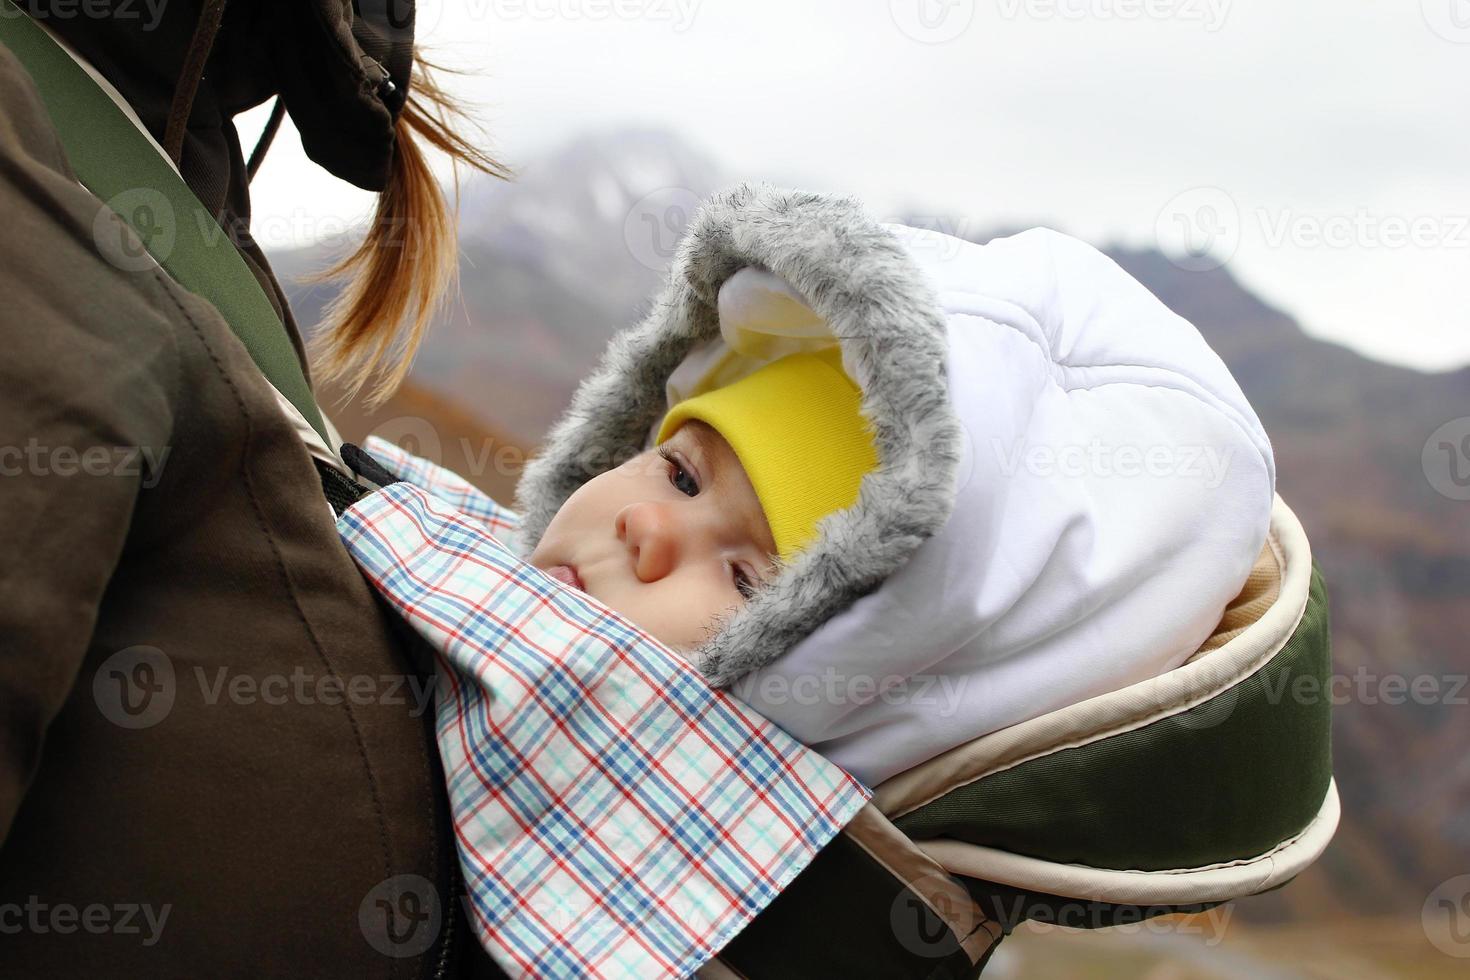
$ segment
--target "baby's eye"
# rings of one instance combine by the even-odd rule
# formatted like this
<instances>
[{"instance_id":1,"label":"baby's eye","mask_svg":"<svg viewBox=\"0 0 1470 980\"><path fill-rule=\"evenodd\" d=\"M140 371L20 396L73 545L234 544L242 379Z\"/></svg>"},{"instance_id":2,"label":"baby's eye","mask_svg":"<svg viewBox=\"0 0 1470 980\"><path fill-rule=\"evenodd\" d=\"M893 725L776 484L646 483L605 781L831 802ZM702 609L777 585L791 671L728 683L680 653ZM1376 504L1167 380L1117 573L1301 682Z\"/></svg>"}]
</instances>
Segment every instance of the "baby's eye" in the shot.
<instances>
[{"instance_id":1,"label":"baby's eye","mask_svg":"<svg viewBox=\"0 0 1470 980\"><path fill-rule=\"evenodd\" d=\"M732 564L733 576L737 590L747 600L753 597L755 590L755 585L744 571L741 566Z\"/></svg>"},{"instance_id":2,"label":"baby's eye","mask_svg":"<svg viewBox=\"0 0 1470 980\"><path fill-rule=\"evenodd\" d=\"M690 496L696 496L699 492L698 486L694 479L667 449L660 447L658 451L660 455L670 465L670 481L676 488ZM688 481L693 488L693 492L684 491L678 482L681 478Z\"/></svg>"}]
</instances>

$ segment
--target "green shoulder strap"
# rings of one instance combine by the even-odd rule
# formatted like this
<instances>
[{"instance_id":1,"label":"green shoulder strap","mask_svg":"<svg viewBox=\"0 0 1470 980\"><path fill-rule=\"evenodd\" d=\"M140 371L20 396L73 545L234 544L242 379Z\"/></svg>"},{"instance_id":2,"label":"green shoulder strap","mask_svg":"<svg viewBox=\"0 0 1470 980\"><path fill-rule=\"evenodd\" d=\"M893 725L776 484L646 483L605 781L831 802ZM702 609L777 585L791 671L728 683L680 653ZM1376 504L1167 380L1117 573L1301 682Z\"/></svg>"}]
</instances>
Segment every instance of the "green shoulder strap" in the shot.
<instances>
[{"instance_id":1,"label":"green shoulder strap","mask_svg":"<svg viewBox=\"0 0 1470 980\"><path fill-rule=\"evenodd\" d=\"M77 177L96 197L116 208L160 265L177 283L214 304L263 373L330 445L324 422L285 326L233 242L190 189L107 94L87 74L39 25L8 0L0 0L0 38L33 77ZM148 207L136 201L141 189L158 206ZM121 206L133 196L134 207Z\"/></svg>"}]
</instances>

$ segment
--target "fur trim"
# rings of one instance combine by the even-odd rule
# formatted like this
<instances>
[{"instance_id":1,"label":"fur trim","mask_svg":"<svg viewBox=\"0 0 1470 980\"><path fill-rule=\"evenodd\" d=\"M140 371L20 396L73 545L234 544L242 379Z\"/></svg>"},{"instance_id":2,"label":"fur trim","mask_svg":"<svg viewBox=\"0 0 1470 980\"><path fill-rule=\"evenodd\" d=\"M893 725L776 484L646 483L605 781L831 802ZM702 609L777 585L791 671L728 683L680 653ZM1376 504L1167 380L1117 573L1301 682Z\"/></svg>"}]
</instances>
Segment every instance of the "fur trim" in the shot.
<instances>
[{"instance_id":1,"label":"fur trim","mask_svg":"<svg viewBox=\"0 0 1470 980\"><path fill-rule=\"evenodd\" d=\"M713 686L723 686L775 659L890 576L949 519L955 500L963 432L948 395L946 319L928 282L895 237L868 215L857 200L744 184L709 199L691 221L655 306L640 324L614 335L597 368L578 388L566 413L549 431L542 449L526 466L516 492L522 554L529 555L561 506L582 484L645 450L650 428L666 414L665 382L696 344L719 335L717 299L722 283L744 266L765 268L793 285L830 327L842 347L844 368L862 389L862 413L873 425L879 466L863 478L856 503L821 520L817 539L779 568L774 580L721 621L691 658Z\"/></svg>"}]
</instances>

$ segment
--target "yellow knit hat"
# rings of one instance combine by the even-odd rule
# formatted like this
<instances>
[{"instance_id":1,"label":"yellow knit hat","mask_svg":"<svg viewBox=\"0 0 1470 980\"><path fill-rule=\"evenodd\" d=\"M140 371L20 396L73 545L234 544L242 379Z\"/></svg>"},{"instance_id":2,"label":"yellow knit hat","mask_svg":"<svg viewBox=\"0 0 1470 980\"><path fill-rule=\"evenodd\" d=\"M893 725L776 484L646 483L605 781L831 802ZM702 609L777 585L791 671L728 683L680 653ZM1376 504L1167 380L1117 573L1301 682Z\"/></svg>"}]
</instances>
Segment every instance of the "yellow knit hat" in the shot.
<instances>
[{"instance_id":1,"label":"yellow knit hat","mask_svg":"<svg viewBox=\"0 0 1470 980\"><path fill-rule=\"evenodd\" d=\"M817 521L856 502L862 477L878 465L870 423L860 415L860 389L843 370L840 348L832 347L816 352L802 352L781 358L732 383L679 402L667 412L655 442L662 445L686 420L697 418L712 426L726 439L738 457L761 503L780 556L785 561L815 538Z\"/></svg>"}]
</instances>

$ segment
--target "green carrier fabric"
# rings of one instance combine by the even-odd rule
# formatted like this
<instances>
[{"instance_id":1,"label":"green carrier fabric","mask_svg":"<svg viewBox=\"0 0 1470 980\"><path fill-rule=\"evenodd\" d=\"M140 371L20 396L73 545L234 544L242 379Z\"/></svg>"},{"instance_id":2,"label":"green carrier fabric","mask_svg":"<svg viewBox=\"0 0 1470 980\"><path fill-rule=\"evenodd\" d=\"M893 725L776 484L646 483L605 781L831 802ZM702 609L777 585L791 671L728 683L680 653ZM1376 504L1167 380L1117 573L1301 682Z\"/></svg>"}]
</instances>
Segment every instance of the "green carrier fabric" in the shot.
<instances>
[{"instance_id":1,"label":"green carrier fabric","mask_svg":"<svg viewBox=\"0 0 1470 980\"><path fill-rule=\"evenodd\" d=\"M961 747L880 786L877 802L904 832L930 846L952 870L1002 869L1011 885L1067 886L1062 892L1150 905L1219 901L1281 885L1319 854L1337 821L1337 799L1331 771L1328 606L1325 587L1300 524L1278 496L1268 543L1241 595L1227 611L1220 630L1186 664L1157 678L1065 709Z\"/></svg>"},{"instance_id":2,"label":"green carrier fabric","mask_svg":"<svg viewBox=\"0 0 1470 980\"><path fill-rule=\"evenodd\" d=\"M1158 915L1192 913L1285 885L1320 856L1335 831L1340 808L1331 769L1329 614L1324 581L1298 519L1278 495L1266 547L1241 593L1229 606L1214 634L1187 663L1166 674L977 739L879 785L869 810L844 835L850 843L872 837L874 826L884 825L904 843L889 848L887 887L857 884L834 874L825 900L810 895L799 909L784 910L781 899L722 956L742 976L979 976L1001 938L1027 919L1088 928L1129 924ZM929 918L906 928L903 909L928 901ZM964 900L935 887L939 873L965 888ZM884 927L873 920L876 905L888 916ZM905 967L894 961L894 946L907 958ZM917 853L933 864L907 864ZM865 971L864 956L883 969Z\"/></svg>"}]
</instances>

